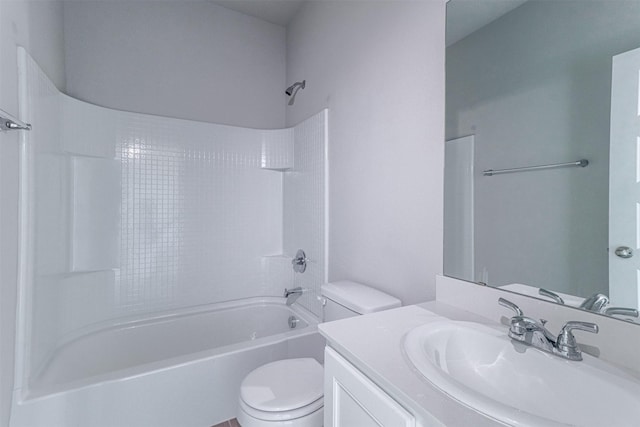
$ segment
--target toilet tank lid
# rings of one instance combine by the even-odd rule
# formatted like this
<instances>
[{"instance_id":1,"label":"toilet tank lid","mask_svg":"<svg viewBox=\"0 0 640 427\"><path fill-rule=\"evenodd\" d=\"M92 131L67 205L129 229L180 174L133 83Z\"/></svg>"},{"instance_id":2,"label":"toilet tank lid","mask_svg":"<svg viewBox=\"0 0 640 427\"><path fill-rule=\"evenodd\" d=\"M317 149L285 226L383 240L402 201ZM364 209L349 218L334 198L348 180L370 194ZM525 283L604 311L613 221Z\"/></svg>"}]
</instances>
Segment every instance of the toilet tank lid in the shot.
<instances>
[{"instance_id":1,"label":"toilet tank lid","mask_svg":"<svg viewBox=\"0 0 640 427\"><path fill-rule=\"evenodd\" d=\"M344 280L325 284L321 288L321 292L323 296L351 310L361 314L365 314L395 308L401 306L401 301L394 297L365 285L356 282Z\"/></svg>"}]
</instances>

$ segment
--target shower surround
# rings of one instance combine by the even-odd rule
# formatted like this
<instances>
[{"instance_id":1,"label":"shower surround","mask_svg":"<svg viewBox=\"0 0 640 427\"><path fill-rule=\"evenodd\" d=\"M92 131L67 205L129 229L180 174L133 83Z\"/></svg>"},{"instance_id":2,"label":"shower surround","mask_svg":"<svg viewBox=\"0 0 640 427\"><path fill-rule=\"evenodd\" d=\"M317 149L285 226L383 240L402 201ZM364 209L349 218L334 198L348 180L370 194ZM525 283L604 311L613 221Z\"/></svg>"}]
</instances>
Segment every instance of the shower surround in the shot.
<instances>
[{"instance_id":1,"label":"shower surround","mask_svg":"<svg viewBox=\"0 0 640 427\"><path fill-rule=\"evenodd\" d=\"M327 110L290 129L274 130L249 129L117 111L84 103L60 93L23 48L19 48L20 117L33 124L33 131L23 134L21 168L21 240L19 318L14 404L27 409L30 398L46 401L47 395L71 388L64 383L38 391L38 386L60 354L80 340L103 336L105 331L137 325L199 308L216 310L232 300L256 302L257 297L280 297L285 287L303 286L305 293L298 301L301 315L319 316L321 308L316 297L327 277L326 262ZM293 274L290 261L301 247L310 259L305 274ZM242 366L239 371L265 362L263 355ZM106 381L124 378L116 372L110 372ZM92 386L91 378L82 378L83 388ZM235 384L217 384L229 388ZM250 342L256 335L245 337Z\"/></svg>"}]
</instances>

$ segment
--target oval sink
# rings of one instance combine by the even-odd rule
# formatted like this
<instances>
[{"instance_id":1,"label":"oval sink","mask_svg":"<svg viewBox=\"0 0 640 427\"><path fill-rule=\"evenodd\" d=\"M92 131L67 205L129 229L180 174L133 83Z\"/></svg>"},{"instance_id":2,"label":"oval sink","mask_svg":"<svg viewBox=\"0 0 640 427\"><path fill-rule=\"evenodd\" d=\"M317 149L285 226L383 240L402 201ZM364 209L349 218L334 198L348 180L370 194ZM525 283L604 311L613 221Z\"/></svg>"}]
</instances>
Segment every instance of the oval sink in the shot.
<instances>
[{"instance_id":1,"label":"oval sink","mask_svg":"<svg viewBox=\"0 0 640 427\"><path fill-rule=\"evenodd\" d=\"M566 360L511 340L503 330L471 322L442 321L427 324L410 331L404 339L404 350L409 360L430 383L459 402L499 421L516 426L553 426L566 425L599 427L606 426L640 426L640 382L625 372L596 358L583 353L584 360L579 362Z\"/></svg>"}]
</instances>

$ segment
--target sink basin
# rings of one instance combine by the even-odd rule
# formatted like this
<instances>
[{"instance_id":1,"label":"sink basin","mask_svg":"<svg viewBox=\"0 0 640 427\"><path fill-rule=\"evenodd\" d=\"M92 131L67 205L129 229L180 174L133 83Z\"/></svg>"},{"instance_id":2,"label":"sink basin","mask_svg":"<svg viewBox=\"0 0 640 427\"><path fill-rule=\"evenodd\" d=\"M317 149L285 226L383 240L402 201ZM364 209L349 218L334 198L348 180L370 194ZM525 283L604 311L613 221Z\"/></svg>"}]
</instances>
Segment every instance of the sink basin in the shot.
<instances>
[{"instance_id":1,"label":"sink basin","mask_svg":"<svg viewBox=\"0 0 640 427\"><path fill-rule=\"evenodd\" d=\"M554 426L567 425L600 427L605 426L634 426L640 424L640 382L622 370L584 353L584 360L578 362L566 360L511 340L504 329L471 322L442 321L427 324L411 330L404 339L404 349L407 357L419 372L434 386L463 404L501 422L516 426Z\"/></svg>"}]
</instances>

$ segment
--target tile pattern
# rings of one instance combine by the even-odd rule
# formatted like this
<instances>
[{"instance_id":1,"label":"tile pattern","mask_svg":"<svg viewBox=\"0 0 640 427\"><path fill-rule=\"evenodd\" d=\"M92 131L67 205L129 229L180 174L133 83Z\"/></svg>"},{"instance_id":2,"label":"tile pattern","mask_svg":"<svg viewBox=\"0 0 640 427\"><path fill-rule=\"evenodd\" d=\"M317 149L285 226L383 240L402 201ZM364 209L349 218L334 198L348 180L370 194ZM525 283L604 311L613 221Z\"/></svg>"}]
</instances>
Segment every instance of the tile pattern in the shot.
<instances>
[{"instance_id":1,"label":"tile pattern","mask_svg":"<svg viewBox=\"0 0 640 427\"><path fill-rule=\"evenodd\" d=\"M262 255L280 253L282 228L282 185L279 173L261 170L264 144L262 131L134 115L123 125L117 148L122 165L121 258L117 298L121 312L151 311L181 306L224 301L258 295L273 295L276 290L262 280Z\"/></svg>"},{"instance_id":2,"label":"tile pattern","mask_svg":"<svg viewBox=\"0 0 640 427\"><path fill-rule=\"evenodd\" d=\"M285 172L284 183L284 254L292 259L298 249L303 249L309 260L305 273L294 273L294 287L300 286L306 291L298 302L317 316L321 316L321 306L319 300L321 285L326 282L326 239L325 235L326 203L325 199L327 126L328 112L325 110L294 127L294 169Z\"/></svg>"},{"instance_id":3,"label":"tile pattern","mask_svg":"<svg viewBox=\"0 0 640 427\"><path fill-rule=\"evenodd\" d=\"M281 170L290 169L293 165L293 154L294 132L293 128L278 130L266 130L262 131L262 150L261 167L266 169Z\"/></svg>"}]
</instances>

